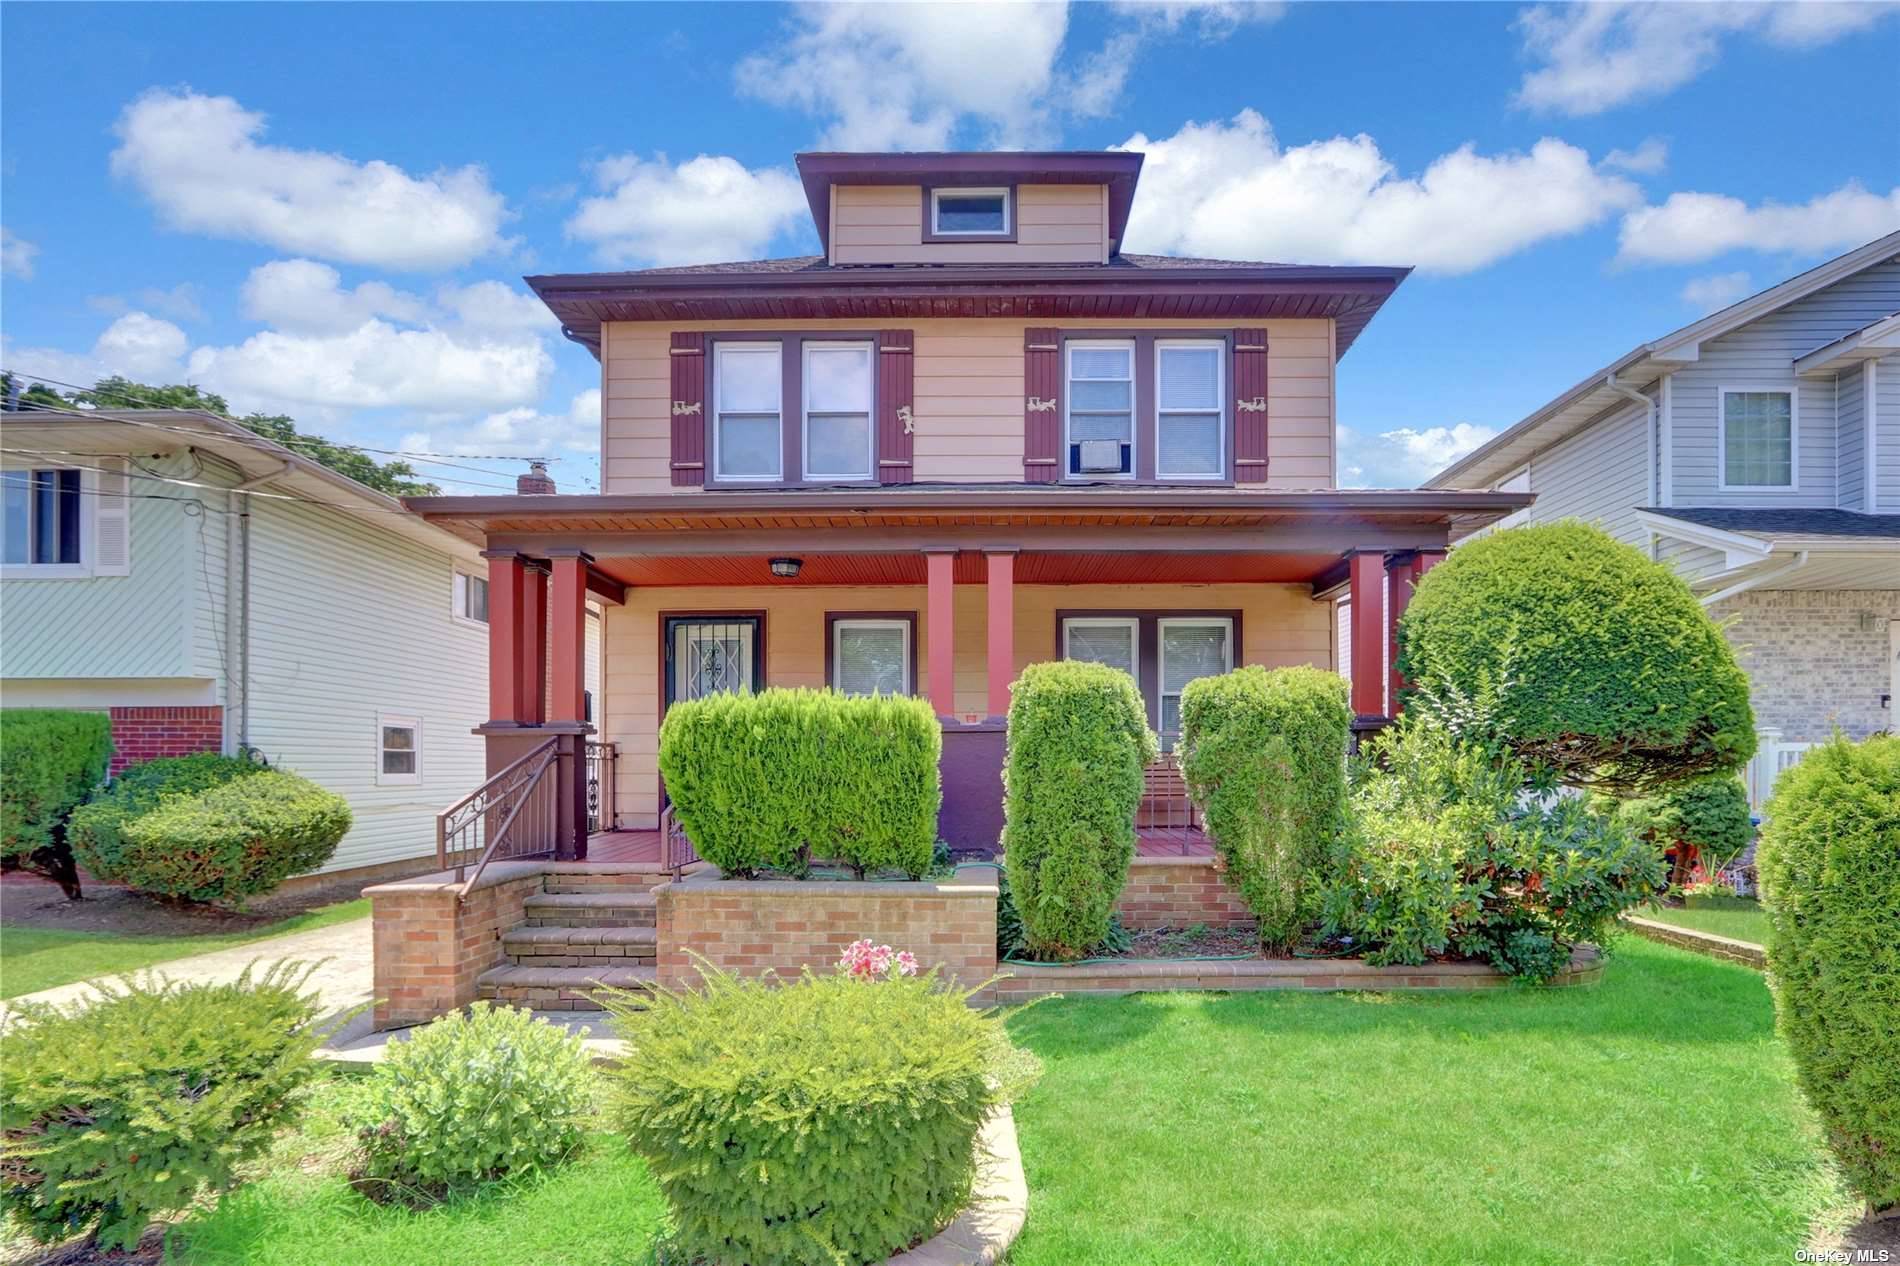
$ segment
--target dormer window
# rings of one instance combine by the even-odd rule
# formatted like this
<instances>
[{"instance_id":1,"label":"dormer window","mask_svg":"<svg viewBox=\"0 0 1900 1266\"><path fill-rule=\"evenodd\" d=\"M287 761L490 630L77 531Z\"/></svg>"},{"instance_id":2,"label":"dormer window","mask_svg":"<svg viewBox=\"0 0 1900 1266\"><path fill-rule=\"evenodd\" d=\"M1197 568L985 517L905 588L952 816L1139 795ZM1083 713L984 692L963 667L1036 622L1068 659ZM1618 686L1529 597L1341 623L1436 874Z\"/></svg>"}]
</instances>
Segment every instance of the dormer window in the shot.
<instances>
[{"instance_id":1,"label":"dormer window","mask_svg":"<svg viewBox=\"0 0 1900 1266\"><path fill-rule=\"evenodd\" d=\"M935 237L1005 238L1011 235L1011 191L1007 188L935 188L930 191L930 234Z\"/></svg>"}]
</instances>

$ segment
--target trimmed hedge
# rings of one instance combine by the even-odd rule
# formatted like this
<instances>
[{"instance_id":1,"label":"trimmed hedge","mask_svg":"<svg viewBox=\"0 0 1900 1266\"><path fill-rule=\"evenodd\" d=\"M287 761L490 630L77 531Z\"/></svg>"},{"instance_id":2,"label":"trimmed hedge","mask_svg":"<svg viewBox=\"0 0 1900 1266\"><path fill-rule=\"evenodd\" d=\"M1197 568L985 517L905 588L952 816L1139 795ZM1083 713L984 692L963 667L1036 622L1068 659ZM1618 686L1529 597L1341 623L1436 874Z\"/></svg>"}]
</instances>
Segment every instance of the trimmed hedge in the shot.
<instances>
[{"instance_id":1,"label":"trimmed hedge","mask_svg":"<svg viewBox=\"0 0 1900 1266\"><path fill-rule=\"evenodd\" d=\"M1753 754L1756 742L1747 681L1724 636L1684 582L1665 567L1594 527L1568 521L1508 529L1462 545L1422 579L1400 622L1398 669L1418 685L1419 703L1430 707L1493 698L1502 709L1494 728L1527 761L1553 770L1562 781L1625 795L1647 794L1674 782L1735 770Z\"/></svg>"},{"instance_id":2,"label":"trimmed hedge","mask_svg":"<svg viewBox=\"0 0 1900 1266\"><path fill-rule=\"evenodd\" d=\"M734 877L752 877L767 869L803 873L813 859L844 862L859 873L890 868L920 878L931 867L940 801L941 728L928 702L904 696L848 696L830 690L771 688L755 694L718 694L669 706L659 735L659 766L678 821L700 856Z\"/></svg>"},{"instance_id":3,"label":"trimmed hedge","mask_svg":"<svg viewBox=\"0 0 1900 1266\"><path fill-rule=\"evenodd\" d=\"M1181 696L1182 731L1177 755L1192 798L1202 807L1206 828L1226 866L1227 877L1259 919L1263 943L1282 949L1294 945L1318 915L1321 884L1346 816L1345 757L1352 719L1344 680L1332 672L1303 667L1272 670L1251 666L1190 682Z\"/></svg>"},{"instance_id":4,"label":"trimmed hedge","mask_svg":"<svg viewBox=\"0 0 1900 1266\"><path fill-rule=\"evenodd\" d=\"M1143 792L1143 768L1158 757L1158 739L1147 727L1145 709L1133 678L1123 671L1094 663L1063 661L1031 664L1014 684L1008 716L1005 791L1004 860L1030 958L1059 962L1080 957L1104 940L1135 849L1135 818Z\"/></svg>"},{"instance_id":5,"label":"trimmed hedge","mask_svg":"<svg viewBox=\"0 0 1900 1266\"><path fill-rule=\"evenodd\" d=\"M80 898L80 886L66 832L68 817L104 778L113 752L109 714L45 709L0 709L0 869L24 869L58 882L69 899Z\"/></svg>"},{"instance_id":6,"label":"trimmed hedge","mask_svg":"<svg viewBox=\"0 0 1900 1266\"><path fill-rule=\"evenodd\" d=\"M1781 1031L1789 1046L1804 1093L1822 1121L1830 1145L1850 1181L1876 1211L1900 1211L1900 737L1886 735L1851 744L1840 737L1809 751L1799 764L1783 773L1768 804L1756 863L1770 926L1765 953Z\"/></svg>"},{"instance_id":7,"label":"trimmed hedge","mask_svg":"<svg viewBox=\"0 0 1900 1266\"><path fill-rule=\"evenodd\" d=\"M610 1115L651 1169L671 1208L675 1237L662 1259L730 1266L771 1263L818 1266L879 1261L933 1232L967 1202L974 1181L974 1140L983 1119L1010 1094L1009 1043L998 1016L971 1008L967 993L942 987L935 976L860 979L809 973L785 984L745 981L706 968L703 991L603 995L632 1057L608 1070Z\"/></svg>"},{"instance_id":8,"label":"trimmed hedge","mask_svg":"<svg viewBox=\"0 0 1900 1266\"><path fill-rule=\"evenodd\" d=\"M1739 777L1724 774L1674 785L1653 796L1622 801L1613 808L1618 821L1629 830L1663 848L1692 846L1706 872L1711 876L1741 855L1753 838L1755 830L1749 806L1747 788Z\"/></svg>"},{"instance_id":9,"label":"trimmed hedge","mask_svg":"<svg viewBox=\"0 0 1900 1266\"><path fill-rule=\"evenodd\" d=\"M302 1089L314 1077L319 998L305 989L311 967L281 962L254 979L248 969L231 984L180 984L153 977L97 986L97 996L65 1007L20 1006L20 1019L0 1034L0 1202L15 1225L45 1243L86 1231L103 1247L132 1249L155 1216L188 1208L203 1194L229 1188L243 1165L266 1153L278 1130L295 1119Z\"/></svg>"},{"instance_id":10,"label":"trimmed hedge","mask_svg":"<svg viewBox=\"0 0 1900 1266\"><path fill-rule=\"evenodd\" d=\"M201 902L241 899L271 891L290 876L312 870L329 860L353 821L348 802L305 778L240 758L199 754L158 760L131 767L92 802L75 811L71 825L72 844L80 861L96 875L169 900Z\"/></svg>"}]
</instances>

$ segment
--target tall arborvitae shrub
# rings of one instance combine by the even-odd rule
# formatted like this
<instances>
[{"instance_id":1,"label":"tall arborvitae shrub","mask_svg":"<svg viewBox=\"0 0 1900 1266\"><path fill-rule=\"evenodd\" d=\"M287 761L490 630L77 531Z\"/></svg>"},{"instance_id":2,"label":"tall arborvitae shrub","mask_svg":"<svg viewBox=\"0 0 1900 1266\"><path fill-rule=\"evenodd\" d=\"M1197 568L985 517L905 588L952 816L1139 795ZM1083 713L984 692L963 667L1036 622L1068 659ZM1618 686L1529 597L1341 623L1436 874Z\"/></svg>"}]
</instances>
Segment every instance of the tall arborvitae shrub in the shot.
<instances>
[{"instance_id":1,"label":"tall arborvitae shrub","mask_svg":"<svg viewBox=\"0 0 1900 1266\"><path fill-rule=\"evenodd\" d=\"M1781 1031L1794 1057L1799 1081L1843 1170L1875 1211L1900 1213L1900 737L1887 735L1851 744L1840 737L1809 752L1799 764L1782 775L1768 804L1756 863L1771 925L1765 952Z\"/></svg>"},{"instance_id":2,"label":"tall arborvitae shrub","mask_svg":"<svg viewBox=\"0 0 1900 1266\"><path fill-rule=\"evenodd\" d=\"M0 709L0 869L18 869L40 874L59 884L68 898L79 899L81 891L73 855L66 838L67 817L105 777L113 749L108 713L45 709Z\"/></svg>"},{"instance_id":3,"label":"tall arborvitae shrub","mask_svg":"<svg viewBox=\"0 0 1900 1266\"><path fill-rule=\"evenodd\" d=\"M1103 940L1135 851L1135 818L1143 791L1143 770L1159 753L1135 681L1125 672L1098 664L1064 661L1030 665L1014 685L1008 716L1004 845L1008 877L1031 957L1055 960L1075 959Z\"/></svg>"},{"instance_id":4,"label":"tall arborvitae shrub","mask_svg":"<svg viewBox=\"0 0 1900 1266\"><path fill-rule=\"evenodd\" d=\"M749 878L764 870L801 871L811 859L840 861L864 872L889 869L920 877L930 866L940 804L941 727L927 701L901 696L854 696L804 688L717 695L670 705L660 731L659 766L678 821L700 855L730 875Z\"/></svg>"},{"instance_id":5,"label":"tall arborvitae shrub","mask_svg":"<svg viewBox=\"0 0 1900 1266\"><path fill-rule=\"evenodd\" d=\"M1192 798L1202 809L1207 830L1226 865L1228 878L1259 919L1264 944L1290 948L1317 917L1327 862L1338 841L1346 806L1345 758L1351 720L1344 681L1334 673L1303 667L1272 670L1252 665L1225 674L1196 679L1182 691L1182 735L1176 752Z\"/></svg>"}]
</instances>

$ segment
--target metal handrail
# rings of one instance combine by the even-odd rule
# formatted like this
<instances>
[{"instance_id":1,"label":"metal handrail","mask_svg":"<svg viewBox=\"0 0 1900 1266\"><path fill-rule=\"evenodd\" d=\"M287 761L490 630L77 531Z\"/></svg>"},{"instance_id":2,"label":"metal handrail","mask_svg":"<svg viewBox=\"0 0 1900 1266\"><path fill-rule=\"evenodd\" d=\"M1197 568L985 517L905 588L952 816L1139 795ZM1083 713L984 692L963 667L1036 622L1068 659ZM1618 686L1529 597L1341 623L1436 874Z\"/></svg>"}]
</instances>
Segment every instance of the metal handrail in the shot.
<instances>
[{"instance_id":1,"label":"metal handrail","mask_svg":"<svg viewBox=\"0 0 1900 1266\"><path fill-rule=\"evenodd\" d=\"M700 860L695 848L678 823L673 807L670 803L662 808L659 818L659 831L661 838L661 869L670 873L677 881L685 866Z\"/></svg>"},{"instance_id":2,"label":"metal handrail","mask_svg":"<svg viewBox=\"0 0 1900 1266\"><path fill-rule=\"evenodd\" d=\"M508 839L523 810L540 797L548 768L559 758L558 739L552 738L540 743L484 782L479 788L436 815L437 851L438 866L449 868L450 836L466 832L486 834L487 838L472 875L464 881L467 863L456 864L456 879L468 890ZM482 821L496 812L503 813L499 827L491 832L480 832ZM533 769L523 778L520 773L533 763Z\"/></svg>"}]
</instances>

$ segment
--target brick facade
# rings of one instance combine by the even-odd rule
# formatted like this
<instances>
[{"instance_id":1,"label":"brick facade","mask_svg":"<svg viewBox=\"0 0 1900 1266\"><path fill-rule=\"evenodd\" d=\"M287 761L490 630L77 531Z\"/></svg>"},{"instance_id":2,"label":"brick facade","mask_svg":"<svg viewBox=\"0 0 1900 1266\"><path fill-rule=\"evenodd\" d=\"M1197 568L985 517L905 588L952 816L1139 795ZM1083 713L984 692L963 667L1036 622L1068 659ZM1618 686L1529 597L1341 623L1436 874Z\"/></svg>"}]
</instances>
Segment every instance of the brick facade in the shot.
<instances>
[{"instance_id":1,"label":"brick facade","mask_svg":"<svg viewBox=\"0 0 1900 1266\"><path fill-rule=\"evenodd\" d=\"M1125 927L1142 930L1164 927L1184 928L1202 924L1213 927L1255 926L1257 921L1236 892L1225 883L1222 870L1214 857L1137 856L1131 864L1128 879L1116 906Z\"/></svg>"},{"instance_id":2,"label":"brick facade","mask_svg":"<svg viewBox=\"0 0 1900 1266\"><path fill-rule=\"evenodd\" d=\"M1711 614L1722 623L1751 682L1751 697L1758 726L1779 728L1790 743L1828 739L1836 725L1854 740L1895 725L1895 703L1881 707L1881 697L1891 691L1889 622L1900 618L1900 591L1785 590L1749 592L1711 608Z\"/></svg>"},{"instance_id":3,"label":"brick facade","mask_svg":"<svg viewBox=\"0 0 1900 1266\"><path fill-rule=\"evenodd\" d=\"M697 957L749 978L774 970L780 977L796 977L803 967L829 972L846 946L862 936L915 954L925 968L937 967L968 988L982 984L995 974L997 886L992 868L969 866L948 882L748 881L692 877L657 889L658 982L668 988L698 983Z\"/></svg>"},{"instance_id":4,"label":"brick facade","mask_svg":"<svg viewBox=\"0 0 1900 1266\"><path fill-rule=\"evenodd\" d=\"M438 875L419 880L371 886L364 893L372 901L374 1020L377 1029L421 1023L474 1001L478 995L477 977L504 961L502 935L525 922L527 898L543 890L543 872L539 866L506 866L499 875L487 875L463 898L460 885Z\"/></svg>"},{"instance_id":5,"label":"brick facade","mask_svg":"<svg viewBox=\"0 0 1900 1266\"><path fill-rule=\"evenodd\" d=\"M220 751L223 743L223 710L221 706L163 706L111 707L110 714L114 751L109 770L110 776L116 776L129 765L159 758Z\"/></svg>"}]
</instances>

